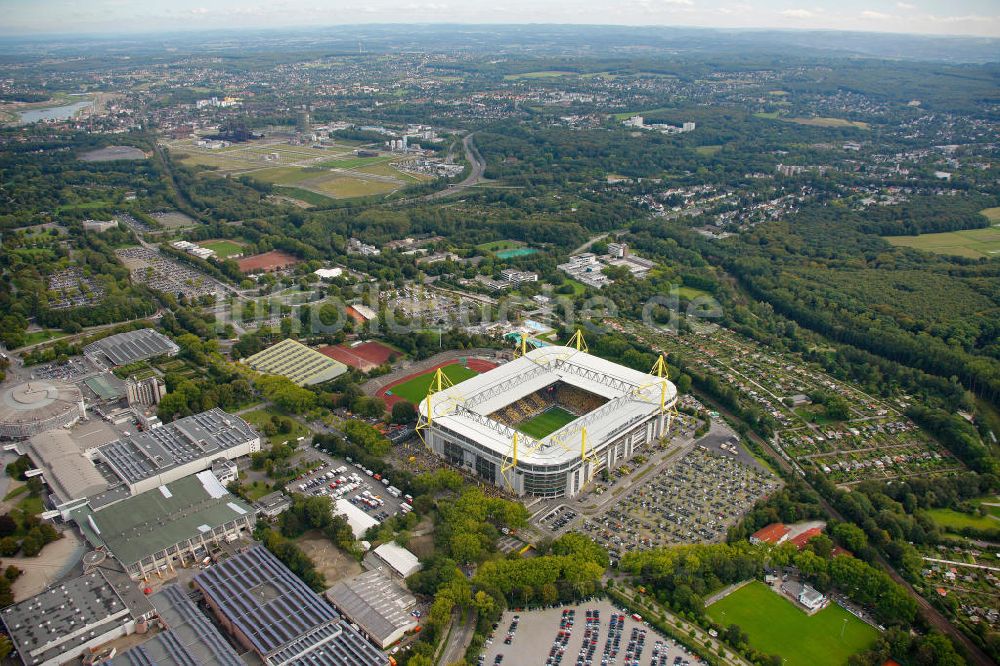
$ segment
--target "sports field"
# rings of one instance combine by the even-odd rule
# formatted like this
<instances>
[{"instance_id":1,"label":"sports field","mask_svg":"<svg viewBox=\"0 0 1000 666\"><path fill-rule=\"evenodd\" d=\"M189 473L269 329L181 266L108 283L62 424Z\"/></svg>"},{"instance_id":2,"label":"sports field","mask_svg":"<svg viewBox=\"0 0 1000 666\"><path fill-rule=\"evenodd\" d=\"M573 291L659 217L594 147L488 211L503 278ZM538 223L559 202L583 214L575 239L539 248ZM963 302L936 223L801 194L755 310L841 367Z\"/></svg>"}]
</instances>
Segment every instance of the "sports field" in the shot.
<instances>
[{"instance_id":1,"label":"sports field","mask_svg":"<svg viewBox=\"0 0 1000 666\"><path fill-rule=\"evenodd\" d=\"M392 396L397 396L410 402L416 404L426 397L435 373L434 371L429 371L393 387L389 390ZM454 384L478 375L479 373L464 366L456 363L442 367L442 371Z\"/></svg>"},{"instance_id":2,"label":"sports field","mask_svg":"<svg viewBox=\"0 0 1000 666\"><path fill-rule=\"evenodd\" d=\"M883 238L893 245L913 248L938 253L973 258L979 258L1000 257L1000 223L986 228L928 234L923 234L916 236L895 236Z\"/></svg>"},{"instance_id":3,"label":"sports field","mask_svg":"<svg viewBox=\"0 0 1000 666\"><path fill-rule=\"evenodd\" d=\"M517 429L532 438L541 439L561 428L576 419L576 415L558 406L554 406L541 413L518 424Z\"/></svg>"},{"instance_id":4,"label":"sports field","mask_svg":"<svg viewBox=\"0 0 1000 666\"><path fill-rule=\"evenodd\" d=\"M210 240L197 243L202 247L208 249L213 250L220 259L225 259L234 255L240 255L243 251L243 245L234 241L218 239L220 240Z\"/></svg>"},{"instance_id":5,"label":"sports field","mask_svg":"<svg viewBox=\"0 0 1000 666\"><path fill-rule=\"evenodd\" d=\"M809 616L761 582L754 581L708 607L707 612L712 619L725 627L735 623L748 635L750 644L764 653L781 655L786 666L838 666L846 663L851 655L863 650L873 643L878 634L877 630L861 621L834 603L813 616Z\"/></svg>"}]
</instances>

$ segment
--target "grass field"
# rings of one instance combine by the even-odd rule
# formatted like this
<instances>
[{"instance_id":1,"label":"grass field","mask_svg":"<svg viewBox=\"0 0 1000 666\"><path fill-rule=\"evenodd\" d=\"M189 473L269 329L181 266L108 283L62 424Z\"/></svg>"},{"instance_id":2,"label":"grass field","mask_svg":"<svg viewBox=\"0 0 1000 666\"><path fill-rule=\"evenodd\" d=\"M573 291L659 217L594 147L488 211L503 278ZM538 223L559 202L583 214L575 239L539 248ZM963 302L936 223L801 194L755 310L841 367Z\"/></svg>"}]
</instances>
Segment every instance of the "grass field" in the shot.
<instances>
[{"instance_id":1,"label":"grass field","mask_svg":"<svg viewBox=\"0 0 1000 666\"><path fill-rule=\"evenodd\" d=\"M748 635L750 644L764 653L781 655L786 666L838 666L847 662L850 656L868 647L877 638L877 631L834 603L813 616L808 615L758 581L754 581L708 607L707 615L724 626L736 623Z\"/></svg>"},{"instance_id":2,"label":"grass field","mask_svg":"<svg viewBox=\"0 0 1000 666\"><path fill-rule=\"evenodd\" d=\"M284 186L280 186L275 189L275 193L281 195L296 199L312 206L326 206L333 203L333 198L307 190L301 188Z\"/></svg>"},{"instance_id":3,"label":"grass field","mask_svg":"<svg viewBox=\"0 0 1000 666\"><path fill-rule=\"evenodd\" d=\"M712 297L709 292L699 289L687 286L680 286L676 288L678 296L691 300L701 297Z\"/></svg>"},{"instance_id":4,"label":"grass field","mask_svg":"<svg viewBox=\"0 0 1000 666\"><path fill-rule=\"evenodd\" d=\"M482 250L490 252L495 252L523 247L525 245L523 242L514 240L502 240L500 241L496 241L484 243L477 245L476 248Z\"/></svg>"},{"instance_id":5,"label":"grass field","mask_svg":"<svg viewBox=\"0 0 1000 666\"><path fill-rule=\"evenodd\" d=\"M783 116L777 111L770 112L758 112L753 114L755 117L764 119L775 120L809 126L835 128L853 128L866 130L870 129L869 124L861 121L852 121L840 118L824 117L787 117Z\"/></svg>"},{"instance_id":6,"label":"grass field","mask_svg":"<svg viewBox=\"0 0 1000 666\"><path fill-rule=\"evenodd\" d=\"M1000 256L1000 223L987 228L907 236L882 237L896 247L908 247L936 253L974 258L986 258ZM987 209L982 213L991 219L992 211L997 210L997 216L1000 216L1000 209Z\"/></svg>"},{"instance_id":7,"label":"grass field","mask_svg":"<svg viewBox=\"0 0 1000 666\"><path fill-rule=\"evenodd\" d=\"M503 80L534 79L554 78L564 76L577 75L577 72L558 70L544 70L546 71L525 72L527 73L505 75Z\"/></svg>"},{"instance_id":8,"label":"grass field","mask_svg":"<svg viewBox=\"0 0 1000 666\"><path fill-rule=\"evenodd\" d=\"M526 420L517 425L517 429L532 438L541 439L561 428L576 419L576 415L558 406L554 406L536 416Z\"/></svg>"},{"instance_id":9,"label":"grass field","mask_svg":"<svg viewBox=\"0 0 1000 666\"><path fill-rule=\"evenodd\" d=\"M220 259L224 259L234 255L242 254L243 250L243 245L237 242L228 240L219 239L204 241L199 243L200 246L207 249L213 250Z\"/></svg>"},{"instance_id":10,"label":"grass field","mask_svg":"<svg viewBox=\"0 0 1000 666\"><path fill-rule=\"evenodd\" d=\"M714 156L716 154L721 150L723 146L718 144L714 145L708 145L696 147L695 151L698 155L708 157Z\"/></svg>"},{"instance_id":11,"label":"grass field","mask_svg":"<svg viewBox=\"0 0 1000 666\"><path fill-rule=\"evenodd\" d=\"M65 336L68 334L56 329L45 329L47 330L35 331L27 333L25 337L25 345L31 345L49 341Z\"/></svg>"},{"instance_id":12,"label":"grass field","mask_svg":"<svg viewBox=\"0 0 1000 666\"><path fill-rule=\"evenodd\" d=\"M435 373L432 371L415 377L392 388L391 394L415 404L419 403L427 394ZM479 373L457 363L442 367L442 371L454 384L478 375Z\"/></svg>"},{"instance_id":13,"label":"grass field","mask_svg":"<svg viewBox=\"0 0 1000 666\"><path fill-rule=\"evenodd\" d=\"M324 179L320 182L310 181L309 187L317 190L321 193L336 198L349 198L370 196L388 193L399 187L391 183L342 176L330 179Z\"/></svg>"},{"instance_id":14,"label":"grass field","mask_svg":"<svg viewBox=\"0 0 1000 666\"><path fill-rule=\"evenodd\" d=\"M983 209L980 213L993 223L1000 223L1000 207L993 207L991 208Z\"/></svg>"},{"instance_id":15,"label":"grass field","mask_svg":"<svg viewBox=\"0 0 1000 666\"><path fill-rule=\"evenodd\" d=\"M989 516L982 516L964 513L948 509L932 509L925 512L929 517L941 527L954 529L971 528L982 530L1000 530L1000 518Z\"/></svg>"}]
</instances>

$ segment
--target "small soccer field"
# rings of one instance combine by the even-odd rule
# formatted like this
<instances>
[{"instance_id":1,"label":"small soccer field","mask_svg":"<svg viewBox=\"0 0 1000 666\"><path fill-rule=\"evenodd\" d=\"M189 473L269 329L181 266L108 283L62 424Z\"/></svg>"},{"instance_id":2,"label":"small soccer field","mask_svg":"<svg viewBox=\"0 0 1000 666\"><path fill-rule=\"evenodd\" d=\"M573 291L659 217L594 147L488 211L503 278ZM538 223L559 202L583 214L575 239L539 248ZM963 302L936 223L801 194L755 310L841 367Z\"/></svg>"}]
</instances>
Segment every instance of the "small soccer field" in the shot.
<instances>
[{"instance_id":1,"label":"small soccer field","mask_svg":"<svg viewBox=\"0 0 1000 666\"><path fill-rule=\"evenodd\" d=\"M576 419L576 415L558 406L554 406L539 414L522 422L516 426L517 430L535 439L542 439Z\"/></svg>"},{"instance_id":2,"label":"small soccer field","mask_svg":"<svg viewBox=\"0 0 1000 666\"><path fill-rule=\"evenodd\" d=\"M416 404L425 398L435 375L435 371L429 371L390 388L389 392L392 396L397 396L412 403ZM455 384L478 375L479 373L464 366L456 363L442 367L442 372Z\"/></svg>"},{"instance_id":3,"label":"small soccer field","mask_svg":"<svg viewBox=\"0 0 1000 666\"><path fill-rule=\"evenodd\" d=\"M858 619L834 603L810 617L790 602L774 592L761 582L754 581L708 607L707 614L715 621L724 626L736 624L748 635L750 644L764 653L781 655L786 666L840 666L847 663L850 656L867 648L874 642L878 634L877 630Z\"/></svg>"},{"instance_id":4,"label":"small soccer field","mask_svg":"<svg viewBox=\"0 0 1000 666\"><path fill-rule=\"evenodd\" d=\"M210 240L197 243L202 247L214 251L221 260L235 255L239 255L243 253L243 245L237 242L226 240Z\"/></svg>"}]
</instances>

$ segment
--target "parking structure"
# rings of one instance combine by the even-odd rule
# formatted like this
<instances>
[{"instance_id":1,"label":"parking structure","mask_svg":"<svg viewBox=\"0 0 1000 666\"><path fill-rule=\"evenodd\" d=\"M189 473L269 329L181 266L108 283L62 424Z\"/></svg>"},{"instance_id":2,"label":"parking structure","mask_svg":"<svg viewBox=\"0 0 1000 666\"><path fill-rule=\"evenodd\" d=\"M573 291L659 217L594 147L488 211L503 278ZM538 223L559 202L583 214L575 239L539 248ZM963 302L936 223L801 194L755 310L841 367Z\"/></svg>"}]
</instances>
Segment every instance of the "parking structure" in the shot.
<instances>
[{"instance_id":1,"label":"parking structure","mask_svg":"<svg viewBox=\"0 0 1000 666\"><path fill-rule=\"evenodd\" d=\"M334 503L339 499L346 499L381 523L399 512L408 513L411 509L412 497L407 496L399 489L392 485L391 480L349 459L343 460L332 458L330 460L316 459L313 467L308 471L286 485L285 490L290 494L295 493L313 496L328 496Z\"/></svg>"},{"instance_id":2,"label":"parking structure","mask_svg":"<svg viewBox=\"0 0 1000 666\"><path fill-rule=\"evenodd\" d=\"M536 609L507 611L495 625L477 662L481 666L537 664L547 666L688 666L699 660L682 646L651 628L639 616L615 607L607 599L595 599L580 604Z\"/></svg>"}]
</instances>

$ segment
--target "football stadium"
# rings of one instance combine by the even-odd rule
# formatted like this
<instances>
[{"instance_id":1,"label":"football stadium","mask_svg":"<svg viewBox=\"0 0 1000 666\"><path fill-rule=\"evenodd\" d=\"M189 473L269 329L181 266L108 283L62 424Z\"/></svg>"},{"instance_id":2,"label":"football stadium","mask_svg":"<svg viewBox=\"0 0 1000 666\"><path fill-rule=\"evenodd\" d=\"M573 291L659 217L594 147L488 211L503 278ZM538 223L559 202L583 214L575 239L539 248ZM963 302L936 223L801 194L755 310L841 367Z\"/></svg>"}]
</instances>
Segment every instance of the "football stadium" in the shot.
<instances>
[{"instance_id":1,"label":"football stadium","mask_svg":"<svg viewBox=\"0 0 1000 666\"><path fill-rule=\"evenodd\" d=\"M650 375L592 356L578 343L576 347L543 346L527 351L513 361L453 385L439 382L420 403L418 430L431 450L453 465L516 494L549 497L576 496L601 469L612 469L667 433L677 398L676 387L666 379L665 364L659 362Z\"/></svg>"}]
</instances>

